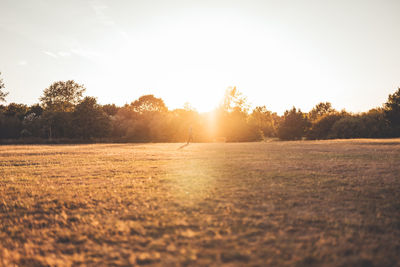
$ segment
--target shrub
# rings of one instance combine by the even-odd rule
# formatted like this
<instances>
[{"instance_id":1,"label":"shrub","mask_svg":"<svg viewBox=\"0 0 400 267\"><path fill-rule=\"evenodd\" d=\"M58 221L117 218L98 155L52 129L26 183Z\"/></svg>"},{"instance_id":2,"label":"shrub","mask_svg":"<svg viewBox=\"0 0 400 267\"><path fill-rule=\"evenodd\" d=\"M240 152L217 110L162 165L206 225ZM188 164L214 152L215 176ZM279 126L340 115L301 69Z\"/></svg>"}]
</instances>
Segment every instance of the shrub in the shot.
<instances>
[{"instance_id":1,"label":"shrub","mask_svg":"<svg viewBox=\"0 0 400 267\"><path fill-rule=\"evenodd\" d=\"M283 119L278 128L278 137L283 140L292 140L301 139L304 135L309 124L308 120L304 113L302 113L300 109L298 110L294 107L289 111L285 111Z\"/></svg>"}]
</instances>

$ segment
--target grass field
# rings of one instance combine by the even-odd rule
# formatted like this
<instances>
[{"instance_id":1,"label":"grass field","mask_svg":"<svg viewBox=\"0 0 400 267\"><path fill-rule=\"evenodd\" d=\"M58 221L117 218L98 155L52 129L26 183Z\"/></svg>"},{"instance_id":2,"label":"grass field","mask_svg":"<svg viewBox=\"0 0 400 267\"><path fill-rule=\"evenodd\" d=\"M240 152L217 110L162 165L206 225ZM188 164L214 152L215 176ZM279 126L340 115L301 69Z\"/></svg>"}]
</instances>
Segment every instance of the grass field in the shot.
<instances>
[{"instance_id":1,"label":"grass field","mask_svg":"<svg viewBox=\"0 0 400 267\"><path fill-rule=\"evenodd\" d=\"M400 139L385 140L348 140L256 143L234 143L192 144L179 150L180 144L122 144L27 146L0 146L0 264L7 266L17 265L38 266L100 265L123 266L138 265L181 266L244 266L398 266L400 261Z\"/></svg>"}]
</instances>

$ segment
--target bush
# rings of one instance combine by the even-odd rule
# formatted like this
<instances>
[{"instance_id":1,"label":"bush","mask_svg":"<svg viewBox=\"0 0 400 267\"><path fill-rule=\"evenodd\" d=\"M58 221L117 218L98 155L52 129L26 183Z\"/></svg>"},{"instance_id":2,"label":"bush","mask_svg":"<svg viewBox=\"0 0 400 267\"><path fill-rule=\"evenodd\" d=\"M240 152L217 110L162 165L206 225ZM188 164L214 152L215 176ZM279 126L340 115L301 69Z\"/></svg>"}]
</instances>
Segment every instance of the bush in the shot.
<instances>
[{"instance_id":1,"label":"bush","mask_svg":"<svg viewBox=\"0 0 400 267\"><path fill-rule=\"evenodd\" d=\"M309 122L306 116L302 113L300 109L298 110L294 107L289 111L285 111L283 119L278 128L278 137L283 140L292 140L301 139L305 134L307 127L308 129Z\"/></svg>"},{"instance_id":2,"label":"bush","mask_svg":"<svg viewBox=\"0 0 400 267\"><path fill-rule=\"evenodd\" d=\"M340 120L336 121L332 127L332 129L330 137L333 138L341 138L345 139L354 138L362 138L366 132L366 128L360 116L349 116L347 117L341 118Z\"/></svg>"},{"instance_id":3,"label":"bush","mask_svg":"<svg viewBox=\"0 0 400 267\"><path fill-rule=\"evenodd\" d=\"M332 128L335 123L342 118L343 118L343 115L338 113L334 113L332 114L326 114L322 116L314 122L309 130L308 130L306 135L307 139L313 139L311 140L320 139L327 139L330 137Z\"/></svg>"}]
</instances>

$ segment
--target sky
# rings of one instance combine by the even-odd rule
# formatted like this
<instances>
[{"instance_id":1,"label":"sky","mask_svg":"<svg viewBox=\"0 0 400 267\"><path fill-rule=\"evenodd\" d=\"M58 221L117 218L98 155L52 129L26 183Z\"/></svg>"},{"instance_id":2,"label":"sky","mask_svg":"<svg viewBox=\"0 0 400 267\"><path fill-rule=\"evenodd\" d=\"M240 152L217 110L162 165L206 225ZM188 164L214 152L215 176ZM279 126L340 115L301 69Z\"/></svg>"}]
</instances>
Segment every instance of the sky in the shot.
<instances>
[{"instance_id":1,"label":"sky","mask_svg":"<svg viewBox=\"0 0 400 267\"><path fill-rule=\"evenodd\" d=\"M328 0L324 1L316 0L226 0L163 0L109 0L0 0L0 71L8 93L7 102L31 104L38 103L44 89L56 81L73 79L87 88L86 95L97 97L100 104L114 103L118 105L128 104L145 94L152 94L163 99L170 109L182 108L186 102L201 112L212 110L220 103L226 89L230 86L234 86L247 97L252 107L264 105L269 109L280 114L294 106L306 112L318 103L328 101L338 110L345 109L354 112L362 112L382 105L389 95L400 87L400 0Z\"/></svg>"}]
</instances>

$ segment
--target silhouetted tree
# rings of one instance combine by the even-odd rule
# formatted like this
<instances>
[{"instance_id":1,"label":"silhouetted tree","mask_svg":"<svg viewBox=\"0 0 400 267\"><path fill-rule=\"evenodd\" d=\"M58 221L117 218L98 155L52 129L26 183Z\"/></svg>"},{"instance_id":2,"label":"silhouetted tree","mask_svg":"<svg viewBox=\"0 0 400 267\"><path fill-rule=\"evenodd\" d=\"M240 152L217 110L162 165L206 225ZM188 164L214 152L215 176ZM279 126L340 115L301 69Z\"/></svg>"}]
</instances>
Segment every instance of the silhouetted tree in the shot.
<instances>
[{"instance_id":1,"label":"silhouetted tree","mask_svg":"<svg viewBox=\"0 0 400 267\"><path fill-rule=\"evenodd\" d=\"M384 110L381 108L377 108L375 109L371 109L370 111L361 114L361 118L365 126L364 128L366 131L363 135L364 138L379 138L388 137L391 135L391 131L390 126L387 120L386 121Z\"/></svg>"},{"instance_id":2,"label":"silhouetted tree","mask_svg":"<svg viewBox=\"0 0 400 267\"><path fill-rule=\"evenodd\" d=\"M343 115L345 114L336 112L337 113L329 113L322 115L320 115L314 122L313 121L311 126L308 130L305 136L309 139L327 139L332 137L331 134L331 130L334 124L339 120L345 116Z\"/></svg>"},{"instance_id":3,"label":"silhouetted tree","mask_svg":"<svg viewBox=\"0 0 400 267\"><path fill-rule=\"evenodd\" d=\"M5 115L10 117L13 116L17 117L18 119L22 121L28 111L28 106L24 104L10 103L6 108L4 112Z\"/></svg>"},{"instance_id":4,"label":"silhouetted tree","mask_svg":"<svg viewBox=\"0 0 400 267\"><path fill-rule=\"evenodd\" d=\"M140 142L157 141L166 140L165 133L166 133L165 128L166 127L168 110L164 102L161 98L157 98L152 95L144 95L132 103L128 106L125 106L118 111L116 118L121 121L118 124L114 123L122 132L125 132L125 138L130 141Z\"/></svg>"},{"instance_id":5,"label":"silhouetted tree","mask_svg":"<svg viewBox=\"0 0 400 267\"><path fill-rule=\"evenodd\" d=\"M112 116L116 115L119 109L119 107L118 107L114 104L107 104L102 106L101 105L102 110L107 114L110 116Z\"/></svg>"},{"instance_id":6,"label":"silhouetted tree","mask_svg":"<svg viewBox=\"0 0 400 267\"><path fill-rule=\"evenodd\" d=\"M43 91L43 95L40 99L42 107L44 108L43 119L44 128L47 130L49 139L54 137L58 138L69 137L72 135L71 122L72 117L70 113L74 110L75 106L81 101L84 91L86 90L84 86L79 84L72 80L62 81L55 82Z\"/></svg>"},{"instance_id":7,"label":"silhouetted tree","mask_svg":"<svg viewBox=\"0 0 400 267\"><path fill-rule=\"evenodd\" d=\"M92 97L85 97L75 108L73 115L72 122L72 126L74 130L74 136L83 138L84 139L89 139L95 137L106 137L110 133L111 127L110 119L108 115L103 111L101 107L97 102L96 98Z\"/></svg>"},{"instance_id":8,"label":"silhouetted tree","mask_svg":"<svg viewBox=\"0 0 400 267\"><path fill-rule=\"evenodd\" d=\"M22 130L23 130L22 121L27 112L28 108L25 104L10 103L9 105L2 107L2 113L0 117L0 138L19 138Z\"/></svg>"},{"instance_id":9,"label":"silhouetted tree","mask_svg":"<svg viewBox=\"0 0 400 267\"><path fill-rule=\"evenodd\" d=\"M0 118L0 138L4 138L11 139L11 138L15 139L20 137L21 132L23 128L21 120L16 116L7 116L1 113Z\"/></svg>"},{"instance_id":10,"label":"silhouetted tree","mask_svg":"<svg viewBox=\"0 0 400 267\"><path fill-rule=\"evenodd\" d=\"M25 137L29 136L40 137L45 137L43 136L44 132L43 130L42 117L39 115L35 115L37 114L33 112L27 114L22 122L23 127L25 131L24 135Z\"/></svg>"},{"instance_id":11,"label":"silhouetted tree","mask_svg":"<svg viewBox=\"0 0 400 267\"><path fill-rule=\"evenodd\" d=\"M128 105L119 107L114 104L99 105L95 97L87 97L82 100L85 88L71 80L65 82L60 81L54 83L44 90L39 104L28 106L22 104L12 103L8 105L0 105L0 138L38 137L61 138L81 138L86 139L104 137L109 137L118 141L151 142L187 141L189 126L193 129L196 141L224 140L229 141L255 141L263 138L276 136L284 140L293 140L305 137L309 139L352 138L377 138L395 136L400 136L400 87L395 93L390 95L383 108L377 108L361 114L350 114L344 111L338 112L333 109L331 103L327 102L317 104L307 115L294 107L282 116L267 110L265 106L257 107L249 114L249 105L245 96L234 87L228 88L219 108L212 112L201 115L186 103L185 108L169 111L163 100L152 95L145 95ZM1 91L5 86L0 78L0 102L8 94Z\"/></svg>"},{"instance_id":12,"label":"silhouetted tree","mask_svg":"<svg viewBox=\"0 0 400 267\"><path fill-rule=\"evenodd\" d=\"M363 122L361 116L357 115L352 115L354 116L346 116L336 121L333 125L331 130L331 134L332 138L348 139L351 138L363 138L368 129L366 129L366 127Z\"/></svg>"},{"instance_id":13,"label":"silhouetted tree","mask_svg":"<svg viewBox=\"0 0 400 267\"><path fill-rule=\"evenodd\" d=\"M300 109L298 110L294 107L290 110L285 111L283 118L278 128L278 137L283 140L292 140L301 139L304 135L309 124L308 120L304 113L302 113Z\"/></svg>"},{"instance_id":14,"label":"silhouetted tree","mask_svg":"<svg viewBox=\"0 0 400 267\"><path fill-rule=\"evenodd\" d=\"M389 122L390 126L392 129L392 135L398 137L400 136L400 88L398 88L398 90L394 93L389 95L387 102L384 104L385 112L385 117Z\"/></svg>"},{"instance_id":15,"label":"silhouetted tree","mask_svg":"<svg viewBox=\"0 0 400 267\"><path fill-rule=\"evenodd\" d=\"M330 102L326 102L324 103L322 102L318 104L308 113L309 120L314 121L323 116L323 115L335 113L336 111L336 110L332 108L332 106Z\"/></svg>"},{"instance_id":16,"label":"silhouetted tree","mask_svg":"<svg viewBox=\"0 0 400 267\"><path fill-rule=\"evenodd\" d=\"M35 104L31 106L28 109L27 114L29 114L33 113L37 116L38 116L42 115L43 111L43 109L39 104Z\"/></svg>"},{"instance_id":17,"label":"silhouetted tree","mask_svg":"<svg viewBox=\"0 0 400 267\"><path fill-rule=\"evenodd\" d=\"M69 112L73 111L74 106L78 104L81 100L84 92L86 90L84 86L79 84L72 80L66 81L59 81L54 83L47 88L43 91L43 95L40 99L42 106L45 110L49 110L59 112Z\"/></svg>"},{"instance_id":18,"label":"silhouetted tree","mask_svg":"<svg viewBox=\"0 0 400 267\"><path fill-rule=\"evenodd\" d=\"M263 137L275 137L277 129L279 117L276 113L273 113L270 111L264 106L259 106L255 108L254 108L249 118L249 124L253 126L256 130L261 132Z\"/></svg>"},{"instance_id":19,"label":"silhouetted tree","mask_svg":"<svg viewBox=\"0 0 400 267\"><path fill-rule=\"evenodd\" d=\"M5 85L2 78L0 76L0 102L5 102L5 98L9 93L7 92L3 92L3 90L5 87ZM1 76L1 71L0 74Z\"/></svg>"},{"instance_id":20,"label":"silhouetted tree","mask_svg":"<svg viewBox=\"0 0 400 267\"><path fill-rule=\"evenodd\" d=\"M72 112L54 111L49 110L45 110L41 117L43 125L43 129L45 132L44 136L50 139L57 138L69 138L73 137L72 120Z\"/></svg>"}]
</instances>

